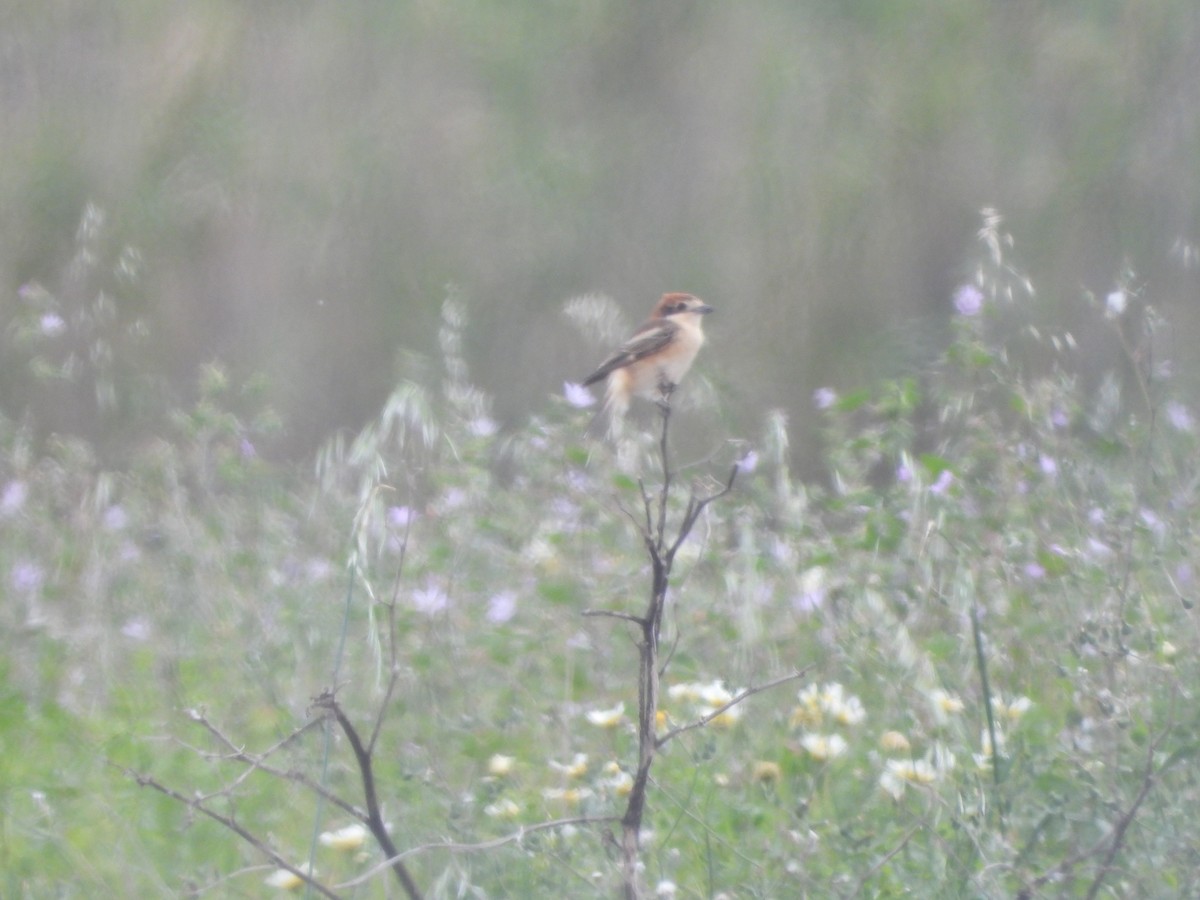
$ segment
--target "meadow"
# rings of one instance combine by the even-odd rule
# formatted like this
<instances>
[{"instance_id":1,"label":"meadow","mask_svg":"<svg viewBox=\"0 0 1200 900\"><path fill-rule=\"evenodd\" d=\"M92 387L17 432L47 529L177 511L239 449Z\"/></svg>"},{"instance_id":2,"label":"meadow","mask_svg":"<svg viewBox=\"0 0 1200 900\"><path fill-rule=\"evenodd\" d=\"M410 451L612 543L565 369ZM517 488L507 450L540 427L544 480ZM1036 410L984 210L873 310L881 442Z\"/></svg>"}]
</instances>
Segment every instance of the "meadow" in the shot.
<instances>
[{"instance_id":1,"label":"meadow","mask_svg":"<svg viewBox=\"0 0 1200 900\"><path fill-rule=\"evenodd\" d=\"M345 897L406 896L370 825L381 824L422 897L610 897L625 892L618 835L638 763L639 661L636 626L653 588L646 538L664 485L657 413L648 409L623 452L583 438L593 407L570 385L519 426L501 429L462 355L471 307L453 295L443 302L438 347L413 365L362 433L331 437L310 468L265 459L257 449L279 426L257 385L205 366L190 400L158 410L159 395L121 367L121 342L143 338L107 315L103 292L77 304L31 287L5 340L6 361L47 392L90 392L99 414L134 405L155 423L121 452L40 427L35 417L0 420L0 891L5 897L270 896L287 889ZM1153 297L1132 278L1101 296L1080 295L1077 309L1120 350L1113 370L1086 377L1074 337L1039 325L1033 292L996 217L981 229L977 264L956 293L952 338L935 366L852 393L818 390L808 413L820 426L824 479L796 479L785 416L769 412L753 434L736 434L701 365L673 403L664 506L669 543L694 497L709 498L675 555L662 623L659 734L675 732L655 756L646 792L635 890L656 897L1172 897L1197 895L1197 637L1194 619L1197 423L1175 394ZM596 299L572 311L594 331L610 311ZM374 804L364 795L363 754L370 760ZM130 274L130 259L94 263Z\"/></svg>"}]
</instances>

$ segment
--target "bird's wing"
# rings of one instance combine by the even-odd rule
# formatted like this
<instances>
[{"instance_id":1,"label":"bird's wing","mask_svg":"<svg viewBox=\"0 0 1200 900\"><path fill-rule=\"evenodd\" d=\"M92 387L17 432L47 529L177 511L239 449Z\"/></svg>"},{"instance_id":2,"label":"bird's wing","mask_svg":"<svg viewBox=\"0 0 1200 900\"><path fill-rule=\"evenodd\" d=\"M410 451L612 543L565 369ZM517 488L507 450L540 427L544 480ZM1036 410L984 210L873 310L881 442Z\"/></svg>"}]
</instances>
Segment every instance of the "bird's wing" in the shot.
<instances>
[{"instance_id":1,"label":"bird's wing","mask_svg":"<svg viewBox=\"0 0 1200 900\"><path fill-rule=\"evenodd\" d=\"M606 377L615 370L629 365L661 350L671 342L679 326L668 319L658 319L646 323L615 352L598 367L582 384L589 385Z\"/></svg>"}]
</instances>

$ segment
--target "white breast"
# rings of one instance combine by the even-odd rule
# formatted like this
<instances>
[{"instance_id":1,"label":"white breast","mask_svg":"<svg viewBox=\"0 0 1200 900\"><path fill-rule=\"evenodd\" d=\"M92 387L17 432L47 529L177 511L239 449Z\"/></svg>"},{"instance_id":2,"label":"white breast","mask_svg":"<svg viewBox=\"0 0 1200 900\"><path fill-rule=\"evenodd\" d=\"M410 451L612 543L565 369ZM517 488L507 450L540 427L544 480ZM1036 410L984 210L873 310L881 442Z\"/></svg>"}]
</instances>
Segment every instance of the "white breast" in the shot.
<instances>
[{"instance_id":1,"label":"white breast","mask_svg":"<svg viewBox=\"0 0 1200 900\"><path fill-rule=\"evenodd\" d=\"M704 341L699 315L684 315L675 320L679 326L669 352L663 354L661 361L657 366L643 369L633 386L633 392L642 397L653 400L659 399L661 386L664 381L677 386L692 365Z\"/></svg>"}]
</instances>

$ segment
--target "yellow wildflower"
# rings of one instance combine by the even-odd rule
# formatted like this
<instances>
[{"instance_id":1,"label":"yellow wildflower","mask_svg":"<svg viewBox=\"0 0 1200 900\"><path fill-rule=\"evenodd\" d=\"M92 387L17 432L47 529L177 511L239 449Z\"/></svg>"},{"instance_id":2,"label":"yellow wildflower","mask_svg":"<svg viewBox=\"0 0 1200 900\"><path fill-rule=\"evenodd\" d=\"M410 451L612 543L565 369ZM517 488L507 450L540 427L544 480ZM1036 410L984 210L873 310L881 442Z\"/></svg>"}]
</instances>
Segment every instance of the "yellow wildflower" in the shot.
<instances>
[{"instance_id":1,"label":"yellow wildflower","mask_svg":"<svg viewBox=\"0 0 1200 900\"><path fill-rule=\"evenodd\" d=\"M624 702L620 702L615 706L609 709L594 710L586 712L586 718L589 723L598 727L608 729L616 728L624 720L625 706Z\"/></svg>"},{"instance_id":2,"label":"yellow wildflower","mask_svg":"<svg viewBox=\"0 0 1200 900\"><path fill-rule=\"evenodd\" d=\"M961 699L940 689L935 689L929 693L929 699L936 719L939 724L947 723L950 715L962 712L965 706Z\"/></svg>"},{"instance_id":3,"label":"yellow wildflower","mask_svg":"<svg viewBox=\"0 0 1200 900\"><path fill-rule=\"evenodd\" d=\"M338 850L347 851L355 850L362 846L368 835L368 829L363 824L352 824L335 831L319 834L319 840L322 845Z\"/></svg>"},{"instance_id":4,"label":"yellow wildflower","mask_svg":"<svg viewBox=\"0 0 1200 900\"><path fill-rule=\"evenodd\" d=\"M514 819L520 814L520 807L512 800L508 798L502 798L493 803L484 807L484 814L493 818L510 819Z\"/></svg>"},{"instance_id":5,"label":"yellow wildflower","mask_svg":"<svg viewBox=\"0 0 1200 900\"><path fill-rule=\"evenodd\" d=\"M771 761L765 761L761 760L755 762L752 769L752 779L757 782L768 783L776 783L780 781L782 775L781 768L778 763Z\"/></svg>"},{"instance_id":6,"label":"yellow wildflower","mask_svg":"<svg viewBox=\"0 0 1200 900\"><path fill-rule=\"evenodd\" d=\"M586 788L556 789L547 789L543 791L543 796L546 800L560 803L573 807L578 806L583 800L592 797L593 793L590 789Z\"/></svg>"},{"instance_id":7,"label":"yellow wildflower","mask_svg":"<svg viewBox=\"0 0 1200 900\"><path fill-rule=\"evenodd\" d=\"M724 729L732 729L740 720L742 713L740 706L734 706L725 710L711 720L711 724L716 727Z\"/></svg>"},{"instance_id":8,"label":"yellow wildflower","mask_svg":"<svg viewBox=\"0 0 1200 900\"><path fill-rule=\"evenodd\" d=\"M305 882L300 876L289 870L280 868L271 873L264 881L267 886L290 891L294 891L304 886ZM298 867L312 878L317 872L310 864Z\"/></svg>"},{"instance_id":9,"label":"yellow wildflower","mask_svg":"<svg viewBox=\"0 0 1200 900\"><path fill-rule=\"evenodd\" d=\"M839 735L807 734L801 741L801 746L815 759L819 761L827 761L842 755L847 749L847 742Z\"/></svg>"},{"instance_id":10,"label":"yellow wildflower","mask_svg":"<svg viewBox=\"0 0 1200 900\"><path fill-rule=\"evenodd\" d=\"M515 764L515 757L497 753L492 755L489 759L487 765L487 770L489 774L495 777L503 777L509 775L512 771Z\"/></svg>"},{"instance_id":11,"label":"yellow wildflower","mask_svg":"<svg viewBox=\"0 0 1200 900\"><path fill-rule=\"evenodd\" d=\"M565 764L552 761L549 764L552 769L559 772L569 778L578 778L586 774L588 767L588 756L584 753L576 753L570 763Z\"/></svg>"}]
</instances>

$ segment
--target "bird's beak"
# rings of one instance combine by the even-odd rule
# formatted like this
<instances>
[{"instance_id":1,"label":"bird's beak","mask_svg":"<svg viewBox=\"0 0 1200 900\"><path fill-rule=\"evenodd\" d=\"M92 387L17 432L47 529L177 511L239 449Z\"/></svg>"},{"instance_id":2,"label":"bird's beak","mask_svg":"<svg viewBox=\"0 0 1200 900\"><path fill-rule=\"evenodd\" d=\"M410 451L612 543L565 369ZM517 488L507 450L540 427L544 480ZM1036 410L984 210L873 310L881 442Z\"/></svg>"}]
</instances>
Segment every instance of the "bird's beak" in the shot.
<instances>
[{"instance_id":1,"label":"bird's beak","mask_svg":"<svg viewBox=\"0 0 1200 900\"><path fill-rule=\"evenodd\" d=\"M709 314L714 312L714 307L707 305L700 305L702 306L695 307L692 312L703 315Z\"/></svg>"}]
</instances>

